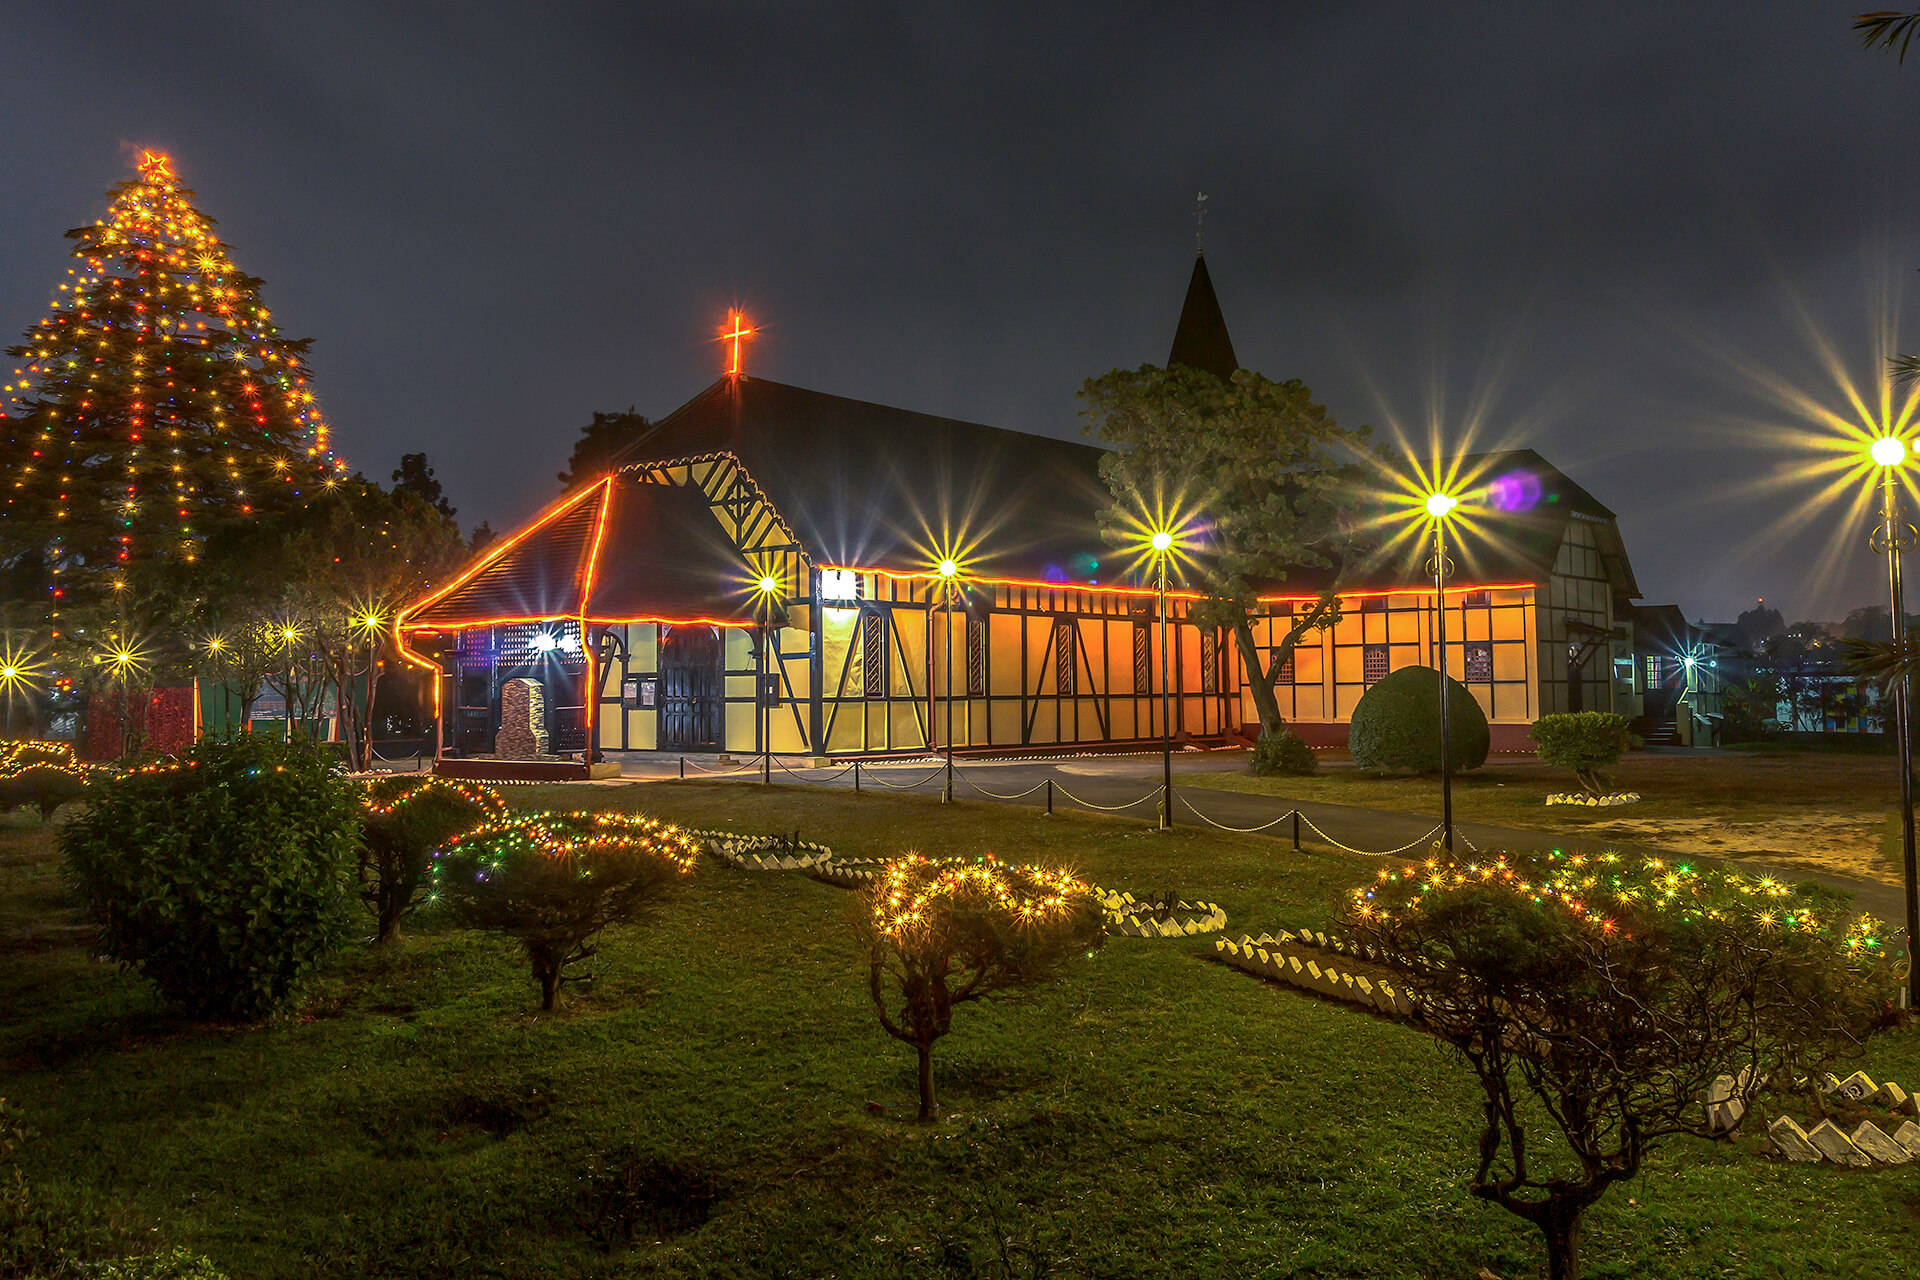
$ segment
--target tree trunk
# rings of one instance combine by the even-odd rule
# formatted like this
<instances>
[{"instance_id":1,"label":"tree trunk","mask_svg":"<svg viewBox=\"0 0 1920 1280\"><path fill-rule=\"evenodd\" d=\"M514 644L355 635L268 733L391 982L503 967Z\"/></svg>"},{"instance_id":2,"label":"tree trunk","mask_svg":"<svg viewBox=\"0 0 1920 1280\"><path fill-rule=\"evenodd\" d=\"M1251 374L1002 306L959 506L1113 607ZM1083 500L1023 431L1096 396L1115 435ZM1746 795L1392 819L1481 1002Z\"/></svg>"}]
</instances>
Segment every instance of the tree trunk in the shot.
<instances>
[{"instance_id":1,"label":"tree trunk","mask_svg":"<svg viewBox=\"0 0 1920 1280\"><path fill-rule=\"evenodd\" d=\"M1234 624L1233 632L1243 665L1249 677L1249 688L1260 722L1262 736L1279 732L1283 724L1271 678L1272 672L1263 666L1249 622L1244 618Z\"/></svg>"},{"instance_id":2,"label":"tree trunk","mask_svg":"<svg viewBox=\"0 0 1920 1280\"><path fill-rule=\"evenodd\" d=\"M918 1120L925 1121L933 1119L936 1110L932 1064L932 1043L922 1043L917 1046L918 1053L919 1085L919 1105Z\"/></svg>"},{"instance_id":3,"label":"tree trunk","mask_svg":"<svg viewBox=\"0 0 1920 1280\"><path fill-rule=\"evenodd\" d=\"M1578 1241L1584 1206L1549 1204L1538 1222L1546 1241L1549 1269L1549 1280L1577 1280L1579 1272Z\"/></svg>"},{"instance_id":4,"label":"tree trunk","mask_svg":"<svg viewBox=\"0 0 1920 1280\"><path fill-rule=\"evenodd\" d=\"M551 1011L555 1010L557 994L560 984L560 964L542 965L538 967L537 974L542 989L542 1011Z\"/></svg>"}]
</instances>

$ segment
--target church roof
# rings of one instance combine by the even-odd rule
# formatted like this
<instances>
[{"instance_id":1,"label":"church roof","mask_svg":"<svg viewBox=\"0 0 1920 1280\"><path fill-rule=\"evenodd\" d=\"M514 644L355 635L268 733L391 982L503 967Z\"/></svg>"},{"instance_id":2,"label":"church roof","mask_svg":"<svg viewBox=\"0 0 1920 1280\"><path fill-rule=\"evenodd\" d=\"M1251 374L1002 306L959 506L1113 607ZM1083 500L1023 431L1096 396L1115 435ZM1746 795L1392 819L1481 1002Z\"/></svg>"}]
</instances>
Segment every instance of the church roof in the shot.
<instances>
[{"instance_id":1,"label":"church roof","mask_svg":"<svg viewBox=\"0 0 1920 1280\"><path fill-rule=\"evenodd\" d=\"M1203 255L1196 255L1194 267L1167 363L1169 367L1178 364L1212 373L1224 381L1230 381L1239 364Z\"/></svg>"},{"instance_id":2,"label":"church roof","mask_svg":"<svg viewBox=\"0 0 1920 1280\"><path fill-rule=\"evenodd\" d=\"M1594 524L1604 570L1617 597L1637 598L1640 593L1618 531L1614 512L1531 448L1466 455L1446 463L1442 472L1462 478L1460 515L1448 523L1448 555L1453 564L1449 579L1466 586L1548 582L1570 523L1579 519ZM1431 539L1391 539L1380 555L1344 584L1350 591L1416 589L1432 584L1426 565L1431 553ZM1284 586L1288 593L1317 591L1330 577L1327 570L1307 570L1290 575Z\"/></svg>"},{"instance_id":3,"label":"church roof","mask_svg":"<svg viewBox=\"0 0 1920 1280\"><path fill-rule=\"evenodd\" d=\"M956 549L970 576L1087 582L1104 554L1094 516L1111 499L1097 472L1102 450L1090 445L899 409L756 378L722 378L668 416L618 457L617 466L635 468L729 454L740 463L816 564L920 572Z\"/></svg>"},{"instance_id":4,"label":"church roof","mask_svg":"<svg viewBox=\"0 0 1920 1280\"><path fill-rule=\"evenodd\" d=\"M730 626L755 621L751 574L698 491L658 483L630 474L612 476L557 503L524 530L404 616L404 629L455 628L509 621L585 617L590 621L708 621Z\"/></svg>"}]
</instances>

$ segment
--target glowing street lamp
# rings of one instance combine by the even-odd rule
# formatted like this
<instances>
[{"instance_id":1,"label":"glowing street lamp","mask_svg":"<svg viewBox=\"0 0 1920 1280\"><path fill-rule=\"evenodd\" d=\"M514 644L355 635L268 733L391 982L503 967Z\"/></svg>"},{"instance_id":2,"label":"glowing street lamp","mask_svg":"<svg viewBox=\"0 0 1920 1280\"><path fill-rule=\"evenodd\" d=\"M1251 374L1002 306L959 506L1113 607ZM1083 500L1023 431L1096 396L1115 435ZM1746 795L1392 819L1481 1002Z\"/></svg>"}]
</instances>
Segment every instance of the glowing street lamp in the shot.
<instances>
[{"instance_id":1,"label":"glowing street lamp","mask_svg":"<svg viewBox=\"0 0 1920 1280\"><path fill-rule=\"evenodd\" d=\"M756 701L759 718L760 742L762 749L762 785L770 785L771 751L771 702L767 687L767 660L769 647L773 642L772 614L778 602L779 582L771 573L759 577L754 587L758 609L762 619L756 664Z\"/></svg>"},{"instance_id":2,"label":"glowing street lamp","mask_svg":"<svg viewBox=\"0 0 1920 1280\"><path fill-rule=\"evenodd\" d=\"M1170 530L1158 529L1151 534L1149 543L1156 572L1159 640L1160 644L1162 675L1161 683L1163 766L1163 789L1161 805L1161 830L1171 830L1174 825L1171 773L1171 725L1169 648L1168 639L1168 563L1172 556L1175 539Z\"/></svg>"},{"instance_id":3,"label":"glowing street lamp","mask_svg":"<svg viewBox=\"0 0 1920 1280\"><path fill-rule=\"evenodd\" d=\"M1436 587L1436 639L1438 654L1440 743L1443 811L1443 845L1450 852L1454 846L1451 797L1450 720L1446 644L1445 582L1447 573L1445 534L1446 522L1459 506L1458 499L1442 492L1433 492L1425 498L1424 508L1434 528L1434 547L1431 568Z\"/></svg>"},{"instance_id":4,"label":"glowing street lamp","mask_svg":"<svg viewBox=\"0 0 1920 1280\"><path fill-rule=\"evenodd\" d=\"M285 740L290 746L293 741L294 695L295 667L293 646L301 634L295 626L287 625L280 630L286 648L287 672L284 713L286 718Z\"/></svg>"},{"instance_id":5,"label":"glowing street lamp","mask_svg":"<svg viewBox=\"0 0 1920 1280\"><path fill-rule=\"evenodd\" d=\"M1913 549L1920 534L1904 520L1900 503L1898 469L1908 457L1908 447L1901 438L1889 434L1874 441L1869 450L1871 459L1882 471L1882 518L1870 541L1875 551L1887 555L1892 641L1896 652L1903 651L1906 643L1901 553ZM1909 958L1908 1008L1920 1008L1920 943L1920 882L1916 875L1916 842L1912 766L1910 678L1903 672L1891 687L1900 772L1903 866Z\"/></svg>"},{"instance_id":6,"label":"glowing street lamp","mask_svg":"<svg viewBox=\"0 0 1920 1280\"><path fill-rule=\"evenodd\" d=\"M5 734L11 735L15 693L16 688L30 691L35 687L34 678L40 673L40 669L33 661L33 654L29 651L15 647L9 638L0 657L0 685L4 686L6 693L6 717Z\"/></svg>"},{"instance_id":7,"label":"glowing street lamp","mask_svg":"<svg viewBox=\"0 0 1920 1280\"><path fill-rule=\"evenodd\" d=\"M942 557L935 566L937 576L941 579L944 596L943 650L945 671L944 690L944 736L945 777L942 803L952 803L954 795L953 762L953 652L952 637L956 579L959 573L959 566L952 557Z\"/></svg>"}]
</instances>

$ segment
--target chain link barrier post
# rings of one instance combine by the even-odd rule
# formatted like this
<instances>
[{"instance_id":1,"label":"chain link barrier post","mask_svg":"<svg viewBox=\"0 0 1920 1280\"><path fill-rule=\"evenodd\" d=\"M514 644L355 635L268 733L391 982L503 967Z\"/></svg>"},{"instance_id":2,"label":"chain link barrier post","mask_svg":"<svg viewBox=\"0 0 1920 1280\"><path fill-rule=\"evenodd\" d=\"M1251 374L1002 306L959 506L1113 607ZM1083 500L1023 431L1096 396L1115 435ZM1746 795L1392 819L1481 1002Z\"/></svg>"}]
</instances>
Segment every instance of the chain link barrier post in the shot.
<instances>
[{"instance_id":1,"label":"chain link barrier post","mask_svg":"<svg viewBox=\"0 0 1920 1280\"><path fill-rule=\"evenodd\" d=\"M1297 807L1292 813L1292 849L1297 852L1301 850L1301 815Z\"/></svg>"},{"instance_id":2,"label":"chain link barrier post","mask_svg":"<svg viewBox=\"0 0 1920 1280\"><path fill-rule=\"evenodd\" d=\"M1049 817L1053 816L1054 810L1054 784L1050 777L1046 780L1045 803L1045 815Z\"/></svg>"},{"instance_id":3,"label":"chain link barrier post","mask_svg":"<svg viewBox=\"0 0 1920 1280\"><path fill-rule=\"evenodd\" d=\"M860 775L861 764L860 760L856 757L853 767L853 789L857 795L861 790L861 773Z\"/></svg>"}]
</instances>

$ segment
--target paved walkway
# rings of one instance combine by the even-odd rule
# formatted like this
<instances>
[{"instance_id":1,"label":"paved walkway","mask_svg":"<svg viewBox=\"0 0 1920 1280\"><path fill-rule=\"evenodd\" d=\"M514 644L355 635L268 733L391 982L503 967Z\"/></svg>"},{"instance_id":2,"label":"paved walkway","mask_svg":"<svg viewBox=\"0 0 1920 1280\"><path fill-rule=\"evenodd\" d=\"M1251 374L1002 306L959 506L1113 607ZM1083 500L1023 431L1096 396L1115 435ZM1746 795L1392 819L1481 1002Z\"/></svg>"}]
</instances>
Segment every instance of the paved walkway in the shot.
<instances>
[{"instance_id":1,"label":"paved walkway","mask_svg":"<svg viewBox=\"0 0 1920 1280\"><path fill-rule=\"evenodd\" d=\"M1189 751L1174 755L1176 825L1212 823L1229 828L1259 828L1295 807L1333 842L1352 851L1374 854L1406 849L1408 857L1423 850L1439 823L1437 787L1432 814L1381 810L1179 785L1180 777L1211 772L1239 772L1246 768L1244 753ZM1083 807L1150 821L1157 819L1162 760L1156 755L1055 757L1018 760L955 760L955 797L1039 807L1045 803L1045 782L1053 781L1056 808ZM1455 832L1469 848L1611 850L1713 863L1715 859L1611 839L1459 822ZM1812 879L1850 894L1861 907L1892 923L1905 919L1903 891L1881 883L1745 860L1732 864L1746 870L1770 870L1789 880ZM912 761L861 762L862 787L938 794L944 786L944 764L930 758ZM823 769L807 768L807 757L775 757L770 773L775 782L852 788L854 771L846 763ZM622 764L622 781L644 783L679 778L682 757L640 752L606 753ZM760 757L736 757L730 764L713 755L686 755L686 777L758 781L761 768ZM1265 834L1290 840L1290 821L1266 828ZM1314 841L1313 832L1303 829L1303 839Z\"/></svg>"}]
</instances>

